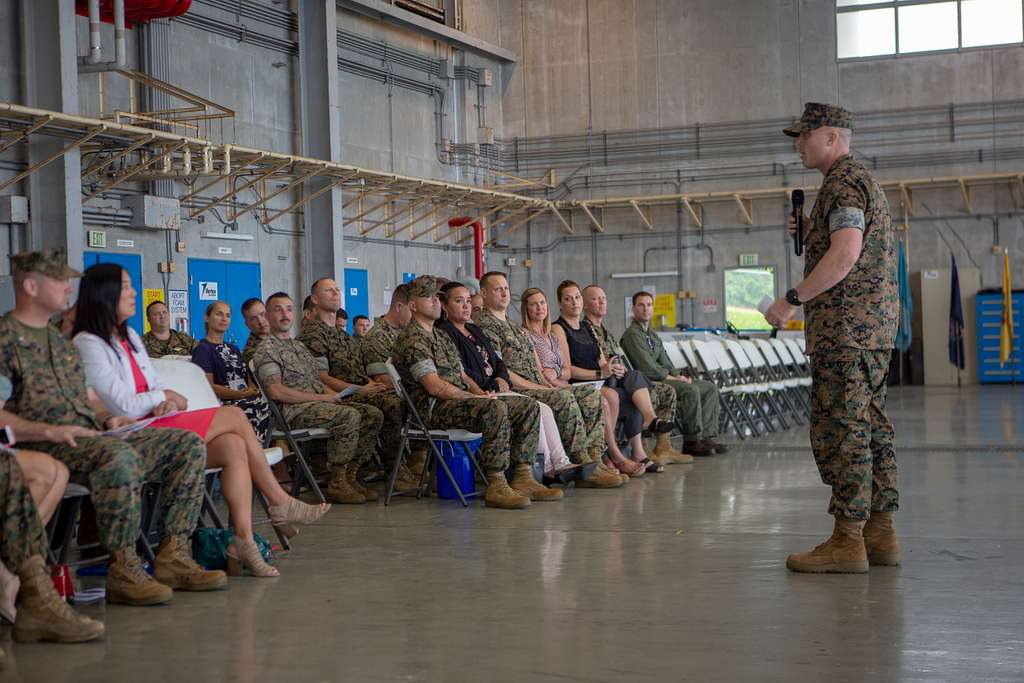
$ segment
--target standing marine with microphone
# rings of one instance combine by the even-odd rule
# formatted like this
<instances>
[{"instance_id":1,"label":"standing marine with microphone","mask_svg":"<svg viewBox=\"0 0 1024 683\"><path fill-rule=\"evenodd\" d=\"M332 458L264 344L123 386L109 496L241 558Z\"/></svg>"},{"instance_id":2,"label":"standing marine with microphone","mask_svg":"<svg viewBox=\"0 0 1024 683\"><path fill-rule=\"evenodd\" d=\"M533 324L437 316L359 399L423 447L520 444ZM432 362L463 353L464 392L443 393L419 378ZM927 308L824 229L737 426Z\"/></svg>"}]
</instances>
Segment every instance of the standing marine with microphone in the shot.
<instances>
[{"instance_id":1,"label":"standing marine with microphone","mask_svg":"<svg viewBox=\"0 0 1024 683\"><path fill-rule=\"evenodd\" d=\"M824 177L809 219L803 216L805 260L804 279L771 305L764 317L775 327L782 327L801 305L805 307L806 335L812 378L810 441L822 481L833 489L828 512L836 519L832 537L809 552L790 555L785 565L795 572L865 573L870 565L899 565L900 552L893 525L893 513L898 509L897 466L893 443L893 428L885 410L887 372L898 323L897 243L885 194L867 169L850 154L853 113L837 106L807 102L801 120L783 132L796 139L795 145L804 166L818 170ZM788 229L795 232L797 220L791 215Z\"/></svg>"}]
</instances>

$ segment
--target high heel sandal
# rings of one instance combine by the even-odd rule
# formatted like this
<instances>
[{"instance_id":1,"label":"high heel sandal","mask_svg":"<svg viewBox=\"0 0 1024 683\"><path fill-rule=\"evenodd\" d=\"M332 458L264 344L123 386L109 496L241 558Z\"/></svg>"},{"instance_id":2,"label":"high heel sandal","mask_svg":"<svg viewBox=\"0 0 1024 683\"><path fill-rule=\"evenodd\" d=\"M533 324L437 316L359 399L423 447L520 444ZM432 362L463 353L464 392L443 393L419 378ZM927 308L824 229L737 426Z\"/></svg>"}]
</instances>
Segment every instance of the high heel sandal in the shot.
<instances>
[{"instance_id":1,"label":"high heel sandal","mask_svg":"<svg viewBox=\"0 0 1024 683\"><path fill-rule=\"evenodd\" d=\"M242 576L245 567L249 567L252 576L262 578L272 578L280 576L279 570L268 564L263 560L258 547L254 541L243 541L235 537L227 548L227 573L231 576Z\"/></svg>"},{"instance_id":2,"label":"high heel sandal","mask_svg":"<svg viewBox=\"0 0 1024 683\"><path fill-rule=\"evenodd\" d=\"M545 486L550 486L557 483L567 486L572 482L577 481L582 481L589 477L597 467L597 463L591 462L583 464L575 464L554 472L551 475L545 474L543 478L543 482Z\"/></svg>"},{"instance_id":3,"label":"high heel sandal","mask_svg":"<svg viewBox=\"0 0 1024 683\"><path fill-rule=\"evenodd\" d=\"M285 504L268 506L272 525L284 536L290 539L296 536L299 530L296 524L311 524L319 520L332 506L328 503L313 505L307 504L290 496Z\"/></svg>"},{"instance_id":4,"label":"high heel sandal","mask_svg":"<svg viewBox=\"0 0 1024 683\"><path fill-rule=\"evenodd\" d=\"M633 478L641 477L645 472L645 468L638 463L627 458L626 458L620 463L614 463L614 468L621 473ZM633 467L632 471L625 469L627 467Z\"/></svg>"}]
</instances>

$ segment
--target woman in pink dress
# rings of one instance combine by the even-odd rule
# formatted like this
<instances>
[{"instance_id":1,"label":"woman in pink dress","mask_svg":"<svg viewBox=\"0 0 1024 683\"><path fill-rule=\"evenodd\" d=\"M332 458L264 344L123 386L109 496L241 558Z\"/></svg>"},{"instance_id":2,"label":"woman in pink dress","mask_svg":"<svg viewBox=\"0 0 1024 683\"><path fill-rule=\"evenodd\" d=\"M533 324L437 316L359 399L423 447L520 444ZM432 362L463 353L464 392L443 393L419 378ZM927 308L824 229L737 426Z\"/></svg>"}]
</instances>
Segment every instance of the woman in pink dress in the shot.
<instances>
[{"instance_id":1,"label":"woman in pink dress","mask_svg":"<svg viewBox=\"0 0 1024 683\"><path fill-rule=\"evenodd\" d=\"M100 263L87 269L81 280L74 331L74 342L82 355L88 384L115 414L135 418L158 417L149 427L187 429L200 435L207 444L207 467L222 468L221 485L235 531L235 537L228 549L228 572L239 574L243 566L248 566L254 576L275 577L279 571L263 562L253 536L251 514L253 473L260 485L268 477L273 480L262 447L244 413L236 407L220 407L189 411L185 397L170 389L163 389L138 334L125 323L136 311L136 294L127 272L117 265ZM313 522L325 513L329 506L311 506L289 497L270 507L274 523ZM275 502L272 490L269 497Z\"/></svg>"}]
</instances>

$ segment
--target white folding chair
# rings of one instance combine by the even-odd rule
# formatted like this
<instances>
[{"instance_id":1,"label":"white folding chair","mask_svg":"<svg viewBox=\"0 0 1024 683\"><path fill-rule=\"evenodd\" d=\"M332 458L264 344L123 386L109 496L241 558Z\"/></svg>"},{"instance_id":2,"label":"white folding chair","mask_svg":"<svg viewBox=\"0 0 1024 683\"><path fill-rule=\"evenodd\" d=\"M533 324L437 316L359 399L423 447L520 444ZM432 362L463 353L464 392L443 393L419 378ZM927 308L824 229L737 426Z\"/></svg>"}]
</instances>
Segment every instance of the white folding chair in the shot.
<instances>
[{"instance_id":1,"label":"white folding chair","mask_svg":"<svg viewBox=\"0 0 1024 683\"><path fill-rule=\"evenodd\" d=\"M788 376L783 362L776 352L775 348L768 339L754 339L752 341L766 361L766 370L773 381L782 383L784 389L778 394L788 413L797 424L805 424L807 413L794 393L800 391L799 383L793 378Z\"/></svg>"},{"instance_id":2,"label":"white folding chair","mask_svg":"<svg viewBox=\"0 0 1024 683\"><path fill-rule=\"evenodd\" d=\"M764 406L770 388L765 384L759 381L753 370L753 365L740 343L732 339L722 339L722 352L730 358L735 367L736 375L740 379L742 388L741 396L744 413L752 432L756 436L763 435L757 426L760 422L768 433L775 431L774 425Z\"/></svg>"},{"instance_id":3,"label":"white folding chair","mask_svg":"<svg viewBox=\"0 0 1024 683\"><path fill-rule=\"evenodd\" d=\"M754 342L748 339L739 339L738 343L747 356L751 363L751 376L765 387L764 404L779 424L781 429L788 429L789 425L785 418L786 411L781 398L786 390L786 384L774 377L764 356Z\"/></svg>"},{"instance_id":4,"label":"white folding chair","mask_svg":"<svg viewBox=\"0 0 1024 683\"><path fill-rule=\"evenodd\" d=\"M482 434L460 429L428 429L404 386L397 370L389 359L385 364L397 394L407 407L407 416L403 427L399 451L390 474L384 504L388 505L393 495L403 495L408 492L394 493L394 487L400 467L409 449L409 441L424 441L429 444L435 468L439 466L445 474L463 506L468 507L467 498L482 495L483 491L464 492L458 484L447 463L442 456L436 442L447 442L454 452L455 444L458 444L470 461L483 482L487 481L486 475L475 456L468 447L467 443L482 438ZM425 465L416 492L417 500L423 496L431 467Z\"/></svg>"},{"instance_id":5,"label":"white folding chair","mask_svg":"<svg viewBox=\"0 0 1024 683\"><path fill-rule=\"evenodd\" d=\"M798 365L791 352L789 347L782 339L772 338L769 342L782 363L781 367L784 374L784 381L791 389L792 394L803 409L805 416L809 416L810 411L809 396L810 378L804 375L803 371Z\"/></svg>"}]
</instances>

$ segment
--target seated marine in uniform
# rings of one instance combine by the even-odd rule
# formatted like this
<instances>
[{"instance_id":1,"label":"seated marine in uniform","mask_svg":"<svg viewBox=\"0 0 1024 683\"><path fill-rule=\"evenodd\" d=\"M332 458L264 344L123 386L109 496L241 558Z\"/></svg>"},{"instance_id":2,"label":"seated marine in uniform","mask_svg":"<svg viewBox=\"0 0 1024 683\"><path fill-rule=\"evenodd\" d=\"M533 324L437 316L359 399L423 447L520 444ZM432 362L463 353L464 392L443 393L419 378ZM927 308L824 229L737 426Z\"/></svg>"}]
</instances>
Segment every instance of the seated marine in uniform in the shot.
<instances>
[{"instance_id":1,"label":"seated marine in uniform","mask_svg":"<svg viewBox=\"0 0 1024 683\"><path fill-rule=\"evenodd\" d=\"M702 456L726 452L729 448L716 440L719 429L719 392L715 383L697 378L692 379L682 375L679 369L674 368L659 336L651 330L651 321L653 314L653 296L647 292L641 291L632 296L632 320L620 340L621 346L635 369L643 373L653 383L663 383L672 388L676 395L675 422L684 437L683 451L689 454Z\"/></svg>"},{"instance_id":2,"label":"seated marine in uniform","mask_svg":"<svg viewBox=\"0 0 1024 683\"><path fill-rule=\"evenodd\" d=\"M532 500L551 500L563 497L561 492L549 489L531 478L518 478L511 489L504 473L512 459L518 470L530 467L537 449L539 418L539 410L533 399L514 395L478 397L471 393L458 352L448 335L433 327L441 312L436 279L430 276L420 276L408 284L409 307L413 317L396 339L393 352L394 364L419 413L430 429L459 428L481 433L483 440L479 457L488 480L484 498L488 506L510 509L526 508Z\"/></svg>"},{"instance_id":3,"label":"seated marine in uniform","mask_svg":"<svg viewBox=\"0 0 1024 683\"><path fill-rule=\"evenodd\" d=\"M150 331L143 336L142 341L150 357L157 358L167 355L177 355L190 356L199 342L186 333L170 329L170 315L167 307L163 302L157 301L149 304L146 309L146 317L150 324Z\"/></svg>"},{"instance_id":4,"label":"seated marine in uniform","mask_svg":"<svg viewBox=\"0 0 1024 683\"><path fill-rule=\"evenodd\" d=\"M87 387L83 365L75 346L48 322L53 314L66 309L71 291L70 279L81 274L67 266L63 248L12 255L16 308L0 318L0 374L11 381L12 392L0 413L0 423L12 426L24 447L48 453L66 465L73 480L90 488L101 544L113 555L106 582L106 601L134 605L152 605L170 601L173 589L205 591L225 587L225 572L204 570L192 560L190 538L201 508L206 451L200 436L188 431L143 429L123 437L104 435L102 430L123 427L135 421L131 418L115 416ZM151 576L143 569L135 548L140 531L142 486L148 482L161 482L164 500L160 544Z\"/></svg>"},{"instance_id":5,"label":"seated marine in uniform","mask_svg":"<svg viewBox=\"0 0 1024 683\"><path fill-rule=\"evenodd\" d=\"M295 316L294 302L289 295L279 291L267 298L267 317L271 333L258 347L253 356L255 371L269 398L280 403L285 418L292 428L323 428L331 432L327 442L327 461L332 473L325 493L330 500L340 503L361 504L379 497L376 492L363 486L357 476L358 468L373 457L383 417L380 410L370 405L352 402L341 403L337 391L328 388L322 380L329 368L327 358L316 358L305 345L290 335Z\"/></svg>"},{"instance_id":6,"label":"seated marine in uniform","mask_svg":"<svg viewBox=\"0 0 1024 683\"><path fill-rule=\"evenodd\" d=\"M326 359L328 364L327 376L320 378L333 390L342 391L351 386L358 387L356 393L342 401L368 404L379 409L383 416L380 438L384 464L390 469L398 452L406 414L405 408L397 393L385 384L371 381L365 370L360 349L361 340L344 333L336 327L336 314L342 293L333 278L322 278L313 283L311 296L314 306L314 317L303 323L301 333L297 339L305 345L315 357ZM408 490L418 485L418 481L403 462L396 483L398 490Z\"/></svg>"}]
</instances>

